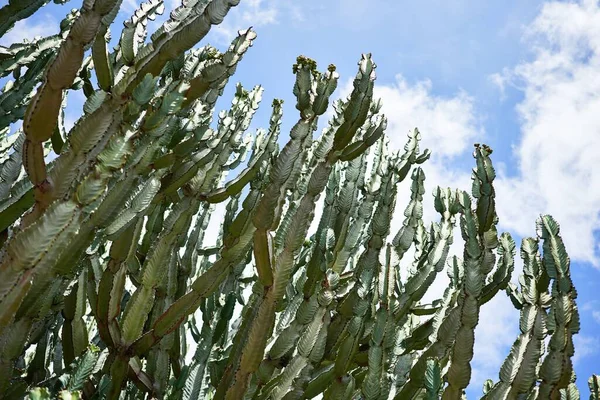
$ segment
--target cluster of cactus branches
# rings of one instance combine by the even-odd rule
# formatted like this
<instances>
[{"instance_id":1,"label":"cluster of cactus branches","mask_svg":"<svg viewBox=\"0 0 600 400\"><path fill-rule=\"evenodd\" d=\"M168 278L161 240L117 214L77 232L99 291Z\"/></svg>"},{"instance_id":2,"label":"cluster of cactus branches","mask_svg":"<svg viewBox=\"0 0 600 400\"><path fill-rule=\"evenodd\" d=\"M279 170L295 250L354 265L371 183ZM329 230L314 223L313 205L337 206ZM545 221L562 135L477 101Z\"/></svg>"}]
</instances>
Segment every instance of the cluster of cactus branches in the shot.
<instances>
[{"instance_id":1,"label":"cluster of cactus branches","mask_svg":"<svg viewBox=\"0 0 600 400\"><path fill-rule=\"evenodd\" d=\"M108 49L109 30L121 6L121 0L86 0L62 21L59 34L0 48L0 77L7 79L0 102L0 398L60 398L277 399L449 399L461 399L470 380L475 333L481 307L500 292L508 294L521 315L519 335L501 369L498 382L486 381L484 399L578 398L571 361L579 320L567 254L554 218L542 215L537 223L537 238L524 238L521 248L524 269L519 288L511 283L516 247L509 233L498 234L490 147L475 145L472 193L440 187L433 191L439 222L423 222L424 172L421 166L431 154L419 149L420 131L412 129L402 152L393 151L385 134L386 120L373 93L376 65L368 54L361 56L350 96L333 102L332 117L320 136L314 137L319 120L327 111L339 77L333 64L320 73L314 60L300 56L293 67L297 120L280 149L282 100L274 100L267 129L248 132L264 89L236 87L231 107L212 118L216 102L256 35L252 30L241 31L224 53L211 46L194 47L240 0L185 0L147 41L146 22L164 11L163 0L148 0L126 21L115 49ZM12 1L0 10L0 36L49 1ZM64 123L68 94L81 90L86 98L83 115L70 130ZM399 185L410 185L411 195L399 231L390 233ZM451 281L441 298L428 305L422 299L440 272L447 271ZM449 256L457 221L464 241L463 258ZM591 399L599 399L599 377L590 378ZM207 231L214 216L220 218L218 232ZM216 203L226 203L224 216L214 212Z\"/></svg>"}]
</instances>

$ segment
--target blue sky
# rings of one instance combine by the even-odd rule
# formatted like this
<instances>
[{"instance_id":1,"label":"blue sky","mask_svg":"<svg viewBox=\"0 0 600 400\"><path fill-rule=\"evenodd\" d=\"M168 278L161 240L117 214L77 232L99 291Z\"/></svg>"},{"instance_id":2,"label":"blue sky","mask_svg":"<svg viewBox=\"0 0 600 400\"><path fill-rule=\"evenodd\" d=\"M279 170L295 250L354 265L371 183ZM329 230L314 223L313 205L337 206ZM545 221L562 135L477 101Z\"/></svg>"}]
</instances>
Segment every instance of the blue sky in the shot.
<instances>
[{"instance_id":1,"label":"blue sky","mask_svg":"<svg viewBox=\"0 0 600 400\"><path fill-rule=\"evenodd\" d=\"M579 387L587 397L587 377L600 371L600 339L600 251L600 75L600 6L596 0L566 2L529 0L478 1L474 0L421 1L363 0L298 1L280 0L242 0L240 6L233 10L222 25L210 32L208 42L224 49L237 30L253 26L259 36L249 50L218 107L227 107L234 83L238 81L248 88L261 83L265 88L263 104L252 126L265 126L272 97L285 99L284 133L296 119L291 89L293 84L292 65L300 54L316 59L322 70L330 63L336 64L341 77L337 97L347 93L361 53L371 52L377 65L377 96L382 97L389 122L387 133L393 146L403 146L407 131L417 125L422 132L425 145L433 150L433 158L424 166L428 193L437 185L470 189L471 150L473 142L488 143L494 150L493 159L498 170L497 190L500 227L511 232L519 245L521 237L535 235L535 216L550 212L561 223L563 236L572 260L572 275L579 292L578 302L582 318L582 331L577 337L575 363ZM481 392L481 383L487 378L497 379L498 369L516 335L518 313L503 294L484 307L477 332L473 379L468 398L476 398ZM55 33L60 20L70 8L80 6L79 0L72 0L64 6L50 4L28 20L22 22L0 41L2 45L28 37ZM71 124L81 110L83 97L72 96L67 117ZM125 0L117 25L135 9L135 0ZM402 210L409 189L402 187L398 208ZM436 219L430 200L424 218ZM432 297L443 289L444 281L432 288ZM168 10L178 1L166 0Z\"/></svg>"}]
</instances>

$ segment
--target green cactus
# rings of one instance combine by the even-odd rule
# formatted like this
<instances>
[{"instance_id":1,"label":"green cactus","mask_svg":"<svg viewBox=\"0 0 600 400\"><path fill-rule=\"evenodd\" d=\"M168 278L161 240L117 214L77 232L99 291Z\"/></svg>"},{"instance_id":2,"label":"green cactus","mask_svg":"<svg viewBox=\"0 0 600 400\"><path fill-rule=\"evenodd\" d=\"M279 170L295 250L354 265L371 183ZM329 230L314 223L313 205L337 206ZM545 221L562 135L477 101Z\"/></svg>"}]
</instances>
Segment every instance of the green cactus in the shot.
<instances>
[{"instance_id":1,"label":"green cactus","mask_svg":"<svg viewBox=\"0 0 600 400\"><path fill-rule=\"evenodd\" d=\"M521 314L519 335L500 370L499 382L485 381L484 399L543 398L579 398L571 361L579 321L568 257L555 220L545 215L538 220L537 239L525 238L521 247L524 269L519 288L511 283L516 245L508 233L498 234L490 147L475 145L472 194L440 187L431 190L440 221L427 225L423 219L423 199L426 191L424 166L431 152L419 148L421 133L413 128L402 153L390 149L381 102L373 98L376 65L369 54L362 55L349 97L331 101L339 76L332 64L322 73L312 59L301 55L293 67L297 117L286 144L279 148L284 102L275 99L267 129L248 132L264 91L260 85L249 90L238 84L229 110L220 111L213 122L215 104L257 35L252 29L241 31L224 53L209 45L193 48L240 0L184 0L146 43L148 21L165 11L163 0L147 0L125 23L114 50L108 48L109 31L122 3L118 0L87 0L61 22L59 34L0 48L0 78L13 74L0 95L0 332L0 398L66 398L269 399L298 400L322 396L326 399L462 399L470 380L475 330L482 305L505 291ZM0 36L48 1L10 1L0 12ZM67 133L63 119L69 94L80 89L86 97L82 116ZM400 230L390 233L398 187L410 176L410 193ZM446 270L451 282L440 299L425 305L422 299L440 272ZM448 256L458 218L464 243L463 259ZM313 137L331 102L333 116L319 137ZM598 398L598 376L589 380L592 400ZM22 129L9 135L9 124L22 120ZM321 199L323 210L319 221L312 220ZM221 223L218 232L207 232L210 223ZM222 219L214 211L225 202ZM549 338L548 351L544 358L544 341Z\"/></svg>"},{"instance_id":2,"label":"green cactus","mask_svg":"<svg viewBox=\"0 0 600 400\"><path fill-rule=\"evenodd\" d=\"M0 8L0 36L2 36L8 31L13 28L15 23L20 20L28 17L34 14L38 9L47 4L50 0L9 0L7 5ZM64 4L70 0L52 0L58 4Z\"/></svg>"},{"instance_id":3,"label":"green cactus","mask_svg":"<svg viewBox=\"0 0 600 400\"><path fill-rule=\"evenodd\" d=\"M589 399L591 400L595 400L600 398L600 377L597 375L593 375L589 378L588 383L589 388L590 392L590 396Z\"/></svg>"}]
</instances>

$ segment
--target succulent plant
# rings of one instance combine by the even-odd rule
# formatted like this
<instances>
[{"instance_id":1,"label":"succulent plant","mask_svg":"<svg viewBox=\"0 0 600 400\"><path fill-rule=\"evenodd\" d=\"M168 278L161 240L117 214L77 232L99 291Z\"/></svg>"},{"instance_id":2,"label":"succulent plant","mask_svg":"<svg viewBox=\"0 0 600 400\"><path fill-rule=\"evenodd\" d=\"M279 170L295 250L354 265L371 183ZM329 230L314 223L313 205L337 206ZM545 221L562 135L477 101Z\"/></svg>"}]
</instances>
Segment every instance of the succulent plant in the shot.
<instances>
[{"instance_id":1,"label":"succulent plant","mask_svg":"<svg viewBox=\"0 0 600 400\"><path fill-rule=\"evenodd\" d=\"M370 54L362 55L349 97L331 102L339 77L333 64L321 73L313 60L301 55L293 67L297 117L285 145L279 147L283 102L275 99L267 129L248 133L264 89L237 86L229 109L212 118L217 100L257 35L252 29L241 31L224 53L209 45L194 47L240 0L185 0L146 43L147 23L165 10L162 0L147 0L125 23L113 52L108 49L108 33L122 2L118 0L87 0L61 22L60 34L0 48L0 78L13 74L0 96L0 348L0 398L44 398L293 399L357 399L462 398L470 381L475 331L482 305L505 291L521 314L520 333L501 369L498 383L485 382L484 399L577 398L571 359L579 321L567 255L556 220L544 215L537 221L537 238L524 238L520 251L525 265L519 288L511 283L516 245L508 233L498 234L490 147L475 146L472 194L443 187L432 190L440 220L428 225L423 221L424 169L430 150L421 151L419 129L410 130L403 153L391 150L385 133L387 122L373 93L376 66ZM47 3L43 1L10 2L0 10L0 35ZM82 90L86 98L83 115L69 131L64 126L64 110L69 93ZM399 231L390 233L399 184L410 178L411 195ZM428 305L422 299L440 272L446 270L451 280L442 297ZM448 257L457 221L464 241L463 258ZM313 135L332 102L333 116L319 137ZM598 398L598 376L590 378L591 398ZM220 218L218 232L207 231L212 218ZM226 203L224 215L214 212L217 203ZM22 120L22 128L11 133L10 125ZM207 245L206 235L213 236L217 245Z\"/></svg>"}]
</instances>

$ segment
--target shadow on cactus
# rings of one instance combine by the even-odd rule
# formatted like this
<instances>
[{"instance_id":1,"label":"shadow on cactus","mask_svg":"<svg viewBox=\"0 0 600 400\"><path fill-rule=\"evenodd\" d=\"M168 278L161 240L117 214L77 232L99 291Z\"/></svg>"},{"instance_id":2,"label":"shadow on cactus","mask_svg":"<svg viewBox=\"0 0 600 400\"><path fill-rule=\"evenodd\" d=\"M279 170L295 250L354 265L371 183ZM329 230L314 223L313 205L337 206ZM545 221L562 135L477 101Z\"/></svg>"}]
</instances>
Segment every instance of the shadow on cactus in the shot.
<instances>
[{"instance_id":1,"label":"shadow on cactus","mask_svg":"<svg viewBox=\"0 0 600 400\"><path fill-rule=\"evenodd\" d=\"M569 273L569 260L555 220L548 215L538 218L537 237L523 239L520 253L525 266L518 287L511 282L516 246L509 233L498 234L490 147L475 145L472 193L444 188L433 189L439 222L423 222L424 164L431 153L419 149L420 132L413 129L402 152L389 149L380 102L372 98L376 66L370 55L362 55L349 97L332 102L339 77L333 64L320 73L314 60L301 56L293 67L297 117L285 145L279 146L283 101L274 100L268 128L247 132L261 100L262 87L247 90L238 84L230 108L211 120L217 100L256 36L253 30L241 31L226 51L195 46L240 0L185 1L147 41L146 23L164 10L163 0L148 0L126 22L114 51L108 49L109 29L121 6L120 0L87 0L60 24L60 34L0 48L0 77L11 77L0 96L4 116L0 120L0 397L4 398L48 398L283 399L460 399L470 381L475 333L482 304L506 292L521 315L519 334L496 380L485 383L483 399L579 399L572 366L573 336L579 329L576 295ZM0 10L0 35L43 6L47 1L10 2ZM64 115L68 93L81 90L86 97L84 113L71 130L65 130ZM412 187L401 230L389 236L399 183ZM428 305L421 300L439 273L446 271L451 280L442 297ZM462 258L448 256L457 223L465 243ZM318 138L313 134L331 102L334 116ZM589 379L591 398L598 399L598 375ZM213 216L221 218L219 232L206 231ZM215 203L227 203L222 217L215 213ZM216 246L206 246L205 236L217 237ZM11 134L10 125L22 120L22 128ZM316 206L323 208L315 221Z\"/></svg>"}]
</instances>

